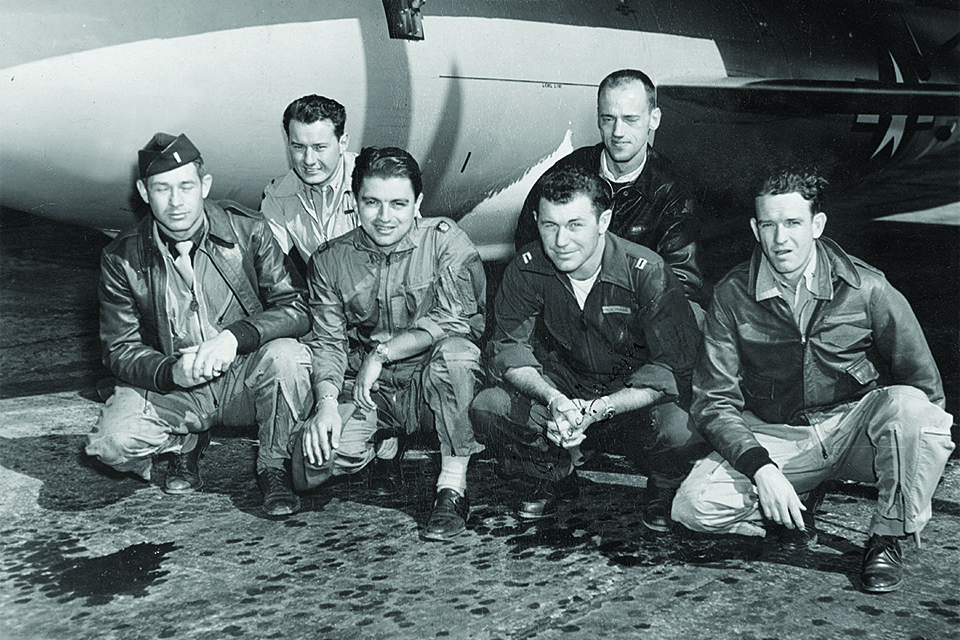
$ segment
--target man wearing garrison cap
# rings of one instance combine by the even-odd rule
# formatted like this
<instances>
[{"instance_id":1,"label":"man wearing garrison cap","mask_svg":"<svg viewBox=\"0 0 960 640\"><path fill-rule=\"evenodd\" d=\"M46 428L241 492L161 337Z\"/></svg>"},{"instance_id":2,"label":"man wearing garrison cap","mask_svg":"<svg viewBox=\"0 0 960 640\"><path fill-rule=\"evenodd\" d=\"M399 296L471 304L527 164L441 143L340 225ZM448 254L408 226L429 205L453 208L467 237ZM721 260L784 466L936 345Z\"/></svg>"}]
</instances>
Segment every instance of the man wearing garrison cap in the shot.
<instances>
[{"instance_id":1,"label":"man wearing garrison cap","mask_svg":"<svg viewBox=\"0 0 960 640\"><path fill-rule=\"evenodd\" d=\"M216 425L240 426L256 423L259 429L258 480L264 495L263 510L270 516L290 515L299 509L299 501L292 490L287 462L289 434L312 407L308 350L296 340L310 328L302 290L294 287L280 248L262 215L234 203L206 201L213 177L203 172L201 154L185 135L156 134L139 153L138 192L153 212L134 228L122 233L103 251L99 286L101 331L104 363L119 381L88 440L85 451L118 470L132 472L150 480L153 457L170 453L170 465L162 486L167 494L191 493L203 486L198 461L210 441L209 429Z\"/></svg>"}]
</instances>

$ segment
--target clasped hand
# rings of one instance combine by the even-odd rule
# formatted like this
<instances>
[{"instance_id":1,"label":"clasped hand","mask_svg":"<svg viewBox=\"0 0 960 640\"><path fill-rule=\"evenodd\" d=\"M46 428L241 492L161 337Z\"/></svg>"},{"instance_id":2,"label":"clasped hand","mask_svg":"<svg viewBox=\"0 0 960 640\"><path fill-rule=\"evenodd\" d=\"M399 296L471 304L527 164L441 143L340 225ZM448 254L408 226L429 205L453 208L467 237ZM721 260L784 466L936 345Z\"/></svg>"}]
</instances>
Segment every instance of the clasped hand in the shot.
<instances>
[{"instance_id":1,"label":"clasped hand","mask_svg":"<svg viewBox=\"0 0 960 640\"><path fill-rule=\"evenodd\" d=\"M190 388L210 381L220 376L231 367L237 356L237 339L231 331L224 330L214 337L203 342L198 346L181 349L181 356L174 366L173 371L174 383L183 388Z\"/></svg>"},{"instance_id":2,"label":"clasped hand","mask_svg":"<svg viewBox=\"0 0 960 640\"><path fill-rule=\"evenodd\" d=\"M577 446L585 440L587 428L601 419L603 405L596 400L590 401L582 399L570 399L565 396L558 396L556 400L551 401L547 407L546 432L549 439L560 447L569 448Z\"/></svg>"}]
</instances>

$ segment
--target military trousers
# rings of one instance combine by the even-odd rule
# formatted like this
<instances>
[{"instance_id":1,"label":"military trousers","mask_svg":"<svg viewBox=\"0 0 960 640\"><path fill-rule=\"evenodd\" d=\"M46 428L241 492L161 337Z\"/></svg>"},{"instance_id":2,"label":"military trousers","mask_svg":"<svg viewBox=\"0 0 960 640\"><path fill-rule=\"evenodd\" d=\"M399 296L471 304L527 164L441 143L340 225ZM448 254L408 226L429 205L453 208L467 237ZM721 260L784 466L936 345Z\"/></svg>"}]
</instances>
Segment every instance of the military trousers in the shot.
<instances>
[{"instance_id":1,"label":"military trousers","mask_svg":"<svg viewBox=\"0 0 960 640\"><path fill-rule=\"evenodd\" d=\"M931 500L953 446L950 431L952 417L916 388L899 385L874 390L855 402L845 404L811 418L810 425L767 424L748 411L743 414L747 425L799 494L811 491L824 481L842 479L874 484L879 488L878 502L867 534L900 536L919 533L931 517ZM715 452L698 462L677 493L672 508L672 519L695 531L765 536L756 488L749 478L733 469L732 465Z\"/></svg>"},{"instance_id":2,"label":"military trousers","mask_svg":"<svg viewBox=\"0 0 960 640\"><path fill-rule=\"evenodd\" d=\"M191 450L196 441L196 434L218 425L237 427L257 425L259 439L258 468L281 467L290 456L290 438L312 407L313 397L310 381L310 353L307 347L292 339L276 339L267 343L252 353L238 356L230 368L217 378L192 388L160 393L121 384L107 400L92 433L87 436L86 452L117 470L132 472L150 480L153 456L169 452L177 453Z\"/></svg>"}]
</instances>

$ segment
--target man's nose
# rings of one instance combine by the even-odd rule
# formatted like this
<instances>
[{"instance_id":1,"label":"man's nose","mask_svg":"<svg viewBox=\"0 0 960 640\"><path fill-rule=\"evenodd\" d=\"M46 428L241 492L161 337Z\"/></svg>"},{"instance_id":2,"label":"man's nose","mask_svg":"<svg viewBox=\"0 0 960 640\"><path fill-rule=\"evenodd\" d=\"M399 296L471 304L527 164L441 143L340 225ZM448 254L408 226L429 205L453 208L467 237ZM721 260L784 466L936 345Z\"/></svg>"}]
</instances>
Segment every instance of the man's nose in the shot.
<instances>
[{"instance_id":1,"label":"man's nose","mask_svg":"<svg viewBox=\"0 0 960 640\"><path fill-rule=\"evenodd\" d=\"M304 164L308 165L312 165L316 163L318 159L318 155L316 151L311 147L307 147L304 153Z\"/></svg>"},{"instance_id":2,"label":"man's nose","mask_svg":"<svg viewBox=\"0 0 960 640\"><path fill-rule=\"evenodd\" d=\"M618 118L615 118L614 123L613 132L612 132L615 137L620 137L623 133L623 121Z\"/></svg>"}]
</instances>

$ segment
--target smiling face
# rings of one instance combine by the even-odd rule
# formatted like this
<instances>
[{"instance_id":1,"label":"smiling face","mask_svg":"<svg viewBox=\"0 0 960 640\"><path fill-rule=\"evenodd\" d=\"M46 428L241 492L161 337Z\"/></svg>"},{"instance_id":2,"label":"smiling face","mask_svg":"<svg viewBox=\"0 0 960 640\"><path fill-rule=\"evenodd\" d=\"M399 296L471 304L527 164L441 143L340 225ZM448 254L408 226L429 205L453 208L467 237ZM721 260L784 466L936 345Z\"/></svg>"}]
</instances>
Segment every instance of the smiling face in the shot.
<instances>
[{"instance_id":1,"label":"smiling face","mask_svg":"<svg viewBox=\"0 0 960 640\"><path fill-rule=\"evenodd\" d=\"M605 89L600 95L598 101L598 125L606 151L612 164L611 170L620 176L629 173L640 167L645 158L650 132L657 129L660 123L661 113L659 108L650 109L646 88L641 82L635 81Z\"/></svg>"},{"instance_id":2,"label":"smiling face","mask_svg":"<svg viewBox=\"0 0 960 640\"><path fill-rule=\"evenodd\" d=\"M348 133L337 138L333 123L327 119L321 119L308 125L298 120L291 120L289 124L288 149L294 170L303 182L310 185L323 185L330 181L339 166L340 158L346 150L348 141Z\"/></svg>"},{"instance_id":3,"label":"smiling face","mask_svg":"<svg viewBox=\"0 0 960 640\"><path fill-rule=\"evenodd\" d=\"M387 177L369 176L364 178L359 188L358 199L358 210L361 226L369 237L382 249L389 252L408 234L412 227L414 220L419 214L419 209L423 195L415 196L411 180L405 177Z\"/></svg>"},{"instance_id":4,"label":"smiling face","mask_svg":"<svg viewBox=\"0 0 960 640\"><path fill-rule=\"evenodd\" d=\"M196 164L189 163L169 171L147 177L146 182L138 179L137 188L142 198L151 208L154 218L167 235L176 240L187 240L202 226L204 209L203 204L212 184L212 177L208 174L201 177Z\"/></svg>"},{"instance_id":5,"label":"smiling face","mask_svg":"<svg viewBox=\"0 0 960 640\"><path fill-rule=\"evenodd\" d=\"M761 196L756 198L756 217L751 220L751 226L765 256L776 271L792 286L796 285L812 256L815 240L821 236L826 222L826 214L812 211L811 202L803 198L801 194L793 192L782 194Z\"/></svg>"},{"instance_id":6,"label":"smiling face","mask_svg":"<svg viewBox=\"0 0 960 640\"><path fill-rule=\"evenodd\" d=\"M589 279L598 269L602 258L603 246L601 238L609 225L611 212L607 210L598 215L592 202L586 195L580 194L563 205L541 198L537 219L537 223L544 249L548 257L558 270L577 280Z\"/></svg>"}]
</instances>

